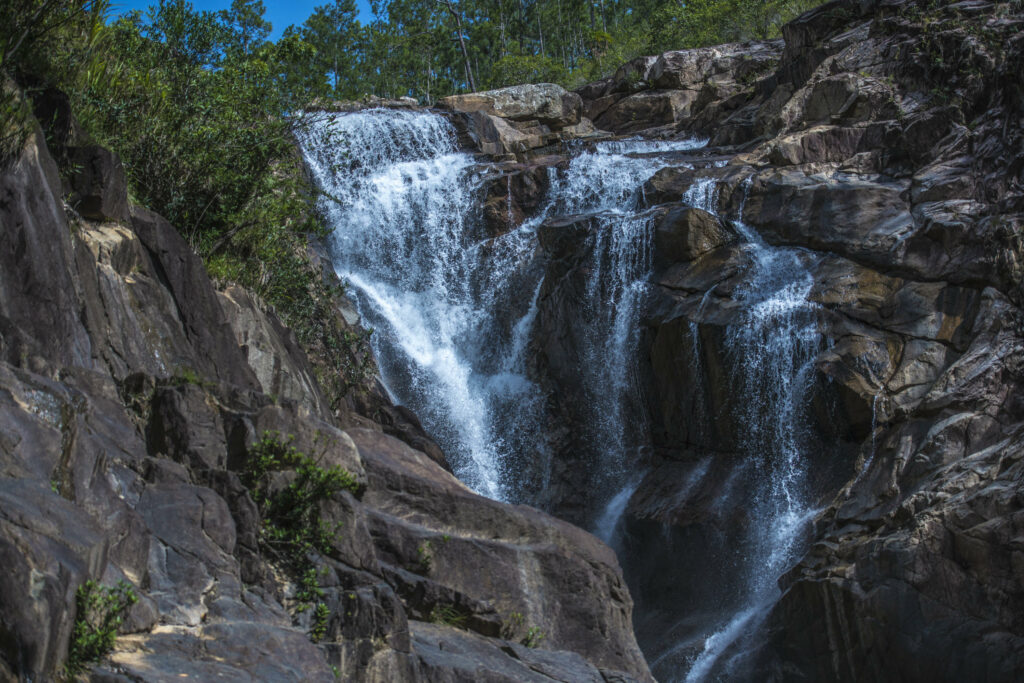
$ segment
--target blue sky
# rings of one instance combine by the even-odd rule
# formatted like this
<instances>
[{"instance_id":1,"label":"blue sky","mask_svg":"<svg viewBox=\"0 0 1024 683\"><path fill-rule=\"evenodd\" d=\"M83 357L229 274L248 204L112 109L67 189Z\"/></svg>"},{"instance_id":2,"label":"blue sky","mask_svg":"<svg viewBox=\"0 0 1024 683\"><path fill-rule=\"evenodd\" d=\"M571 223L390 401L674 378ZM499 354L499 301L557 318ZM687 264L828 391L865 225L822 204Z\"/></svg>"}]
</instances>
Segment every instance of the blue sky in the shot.
<instances>
[{"instance_id":1,"label":"blue sky","mask_svg":"<svg viewBox=\"0 0 1024 683\"><path fill-rule=\"evenodd\" d=\"M291 24L301 25L317 5L326 4L327 0L264 0L267 19L272 23L273 29L272 37L276 38L280 36L284 29ZM120 13L135 9L145 10L150 4L156 4L154 0L114 0L114 11ZM191 0L192 4L196 9L205 10L217 10L230 8L231 0ZM360 12L360 20L364 23L368 23L372 18L369 4L369 0L355 0Z\"/></svg>"}]
</instances>

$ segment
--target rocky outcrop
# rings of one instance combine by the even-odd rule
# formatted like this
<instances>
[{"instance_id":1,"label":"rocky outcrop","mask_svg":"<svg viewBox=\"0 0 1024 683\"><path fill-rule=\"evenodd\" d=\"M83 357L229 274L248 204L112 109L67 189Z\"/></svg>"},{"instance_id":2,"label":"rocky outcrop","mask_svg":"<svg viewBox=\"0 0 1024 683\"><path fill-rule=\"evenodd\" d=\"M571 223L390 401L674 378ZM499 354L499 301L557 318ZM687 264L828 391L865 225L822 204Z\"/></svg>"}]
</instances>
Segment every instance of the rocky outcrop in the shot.
<instances>
[{"instance_id":1,"label":"rocky outcrop","mask_svg":"<svg viewBox=\"0 0 1024 683\"><path fill-rule=\"evenodd\" d=\"M57 168L37 134L14 165L0 174L0 446L0 553L8 577L0 589L0 671L5 679L48 680L58 676L68 651L76 615L76 590L87 580L130 583L139 600L126 615L114 652L90 670L93 680L245 679L264 680L652 680L631 631L632 602L613 553L593 536L538 511L490 501L472 493L439 464L444 459L411 414L379 397L363 397L364 416L350 405L330 406L305 352L271 309L238 285L215 289L198 258L166 220L128 203L111 154L94 148L89 153L99 166L71 182L81 200L75 207L64 204ZM320 516L336 528L327 550L310 556L323 615L312 640L313 617L284 558L270 549L248 472L259 442L278 437L326 467L336 465L351 474L351 486L320 502ZM284 487L300 475L286 467L267 485Z\"/></svg>"},{"instance_id":2,"label":"rocky outcrop","mask_svg":"<svg viewBox=\"0 0 1024 683\"><path fill-rule=\"evenodd\" d=\"M485 92L449 96L440 101L441 106L464 117L464 123L475 146L483 153L497 157L523 153L549 145L555 141L584 137L594 133L595 129L591 121L582 115L582 100L578 94L565 91L559 84L542 84L513 86Z\"/></svg>"},{"instance_id":3,"label":"rocky outcrop","mask_svg":"<svg viewBox=\"0 0 1024 683\"><path fill-rule=\"evenodd\" d=\"M783 46L782 41L765 42L728 45L665 53L659 56L640 57L624 65L610 79L577 90L583 99L584 110L599 128L616 133L629 133L661 126L677 129L687 128L700 129L721 128L723 116L754 97L759 88L771 87L766 80L777 65Z\"/></svg>"}]
</instances>

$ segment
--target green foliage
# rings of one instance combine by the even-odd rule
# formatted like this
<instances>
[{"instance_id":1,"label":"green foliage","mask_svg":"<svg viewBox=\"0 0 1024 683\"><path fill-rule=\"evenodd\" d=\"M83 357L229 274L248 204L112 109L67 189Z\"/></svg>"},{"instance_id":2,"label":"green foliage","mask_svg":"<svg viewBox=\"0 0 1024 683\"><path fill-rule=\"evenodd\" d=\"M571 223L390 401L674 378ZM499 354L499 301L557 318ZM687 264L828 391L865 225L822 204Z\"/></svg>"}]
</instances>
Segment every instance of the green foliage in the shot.
<instances>
[{"instance_id":1,"label":"green foliage","mask_svg":"<svg viewBox=\"0 0 1024 683\"><path fill-rule=\"evenodd\" d=\"M113 587L103 587L90 579L80 586L76 593L76 618L72 633L65 669L67 676L73 677L85 671L89 664L97 662L112 650L125 613L138 599L131 585L123 580Z\"/></svg>"},{"instance_id":2,"label":"green foliage","mask_svg":"<svg viewBox=\"0 0 1024 683\"><path fill-rule=\"evenodd\" d=\"M429 541L423 541L417 548L417 565L420 572L429 573L433 565L433 551L431 542Z\"/></svg>"},{"instance_id":3,"label":"green foliage","mask_svg":"<svg viewBox=\"0 0 1024 683\"><path fill-rule=\"evenodd\" d=\"M4 168L16 158L26 143L31 130L31 110L27 103L12 83L0 81L0 169Z\"/></svg>"},{"instance_id":4,"label":"green foliage","mask_svg":"<svg viewBox=\"0 0 1024 683\"><path fill-rule=\"evenodd\" d=\"M501 637L506 640L517 640L522 644L528 647L535 648L545 639L545 633L538 626L532 626L526 627L525 619L523 614L519 612L511 612L503 621L501 631Z\"/></svg>"},{"instance_id":5,"label":"green foliage","mask_svg":"<svg viewBox=\"0 0 1024 683\"><path fill-rule=\"evenodd\" d=\"M816 0L689 0L684 4L666 3L655 12L651 21L651 52L696 47L755 39L767 39L780 35L782 25L794 17L820 3Z\"/></svg>"},{"instance_id":6,"label":"green foliage","mask_svg":"<svg viewBox=\"0 0 1024 683\"><path fill-rule=\"evenodd\" d=\"M518 612L511 612L502 624L501 633L501 637L507 640L513 640L521 633L524 625L524 617L522 613Z\"/></svg>"},{"instance_id":7,"label":"green foliage","mask_svg":"<svg viewBox=\"0 0 1024 683\"><path fill-rule=\"evenodd\" d=\"M545 634L542 630L535 626L531 626L524 637L520 642L527 647L532 648L538 647L545 637Z\"/></svg>"},{"instance_id":8,"label":"green foliage","mask_svg":"<svg viewBox=\"0 0 1024 683\"><path fill-rule=\"evenodd\" d=\"M498 60L492 68L489 86L495 88L524 83L556 83L563 82L568 74L567 70L564 65L548 56L522 55L509 55Z\"/></svg>"},{"instance_id":9,"label":"green foliage","mask_svg":"<svg viewBox=\"0 0 1024 683\"><path fill-rule=\"evenodd\" d=\"M327 634L330 611L326 604L321 602L315 607L313 616L310 637L313 642L320 642Z\"/></svg>"},{"instance_id":10,"label":"green foliage","mask_svg":"<svg viewBox=\"0 0 1024 683\"><path fill-rule=\"evenodd\" d=\"M362 58L352 67L352 82L358 82L357 90L385 96L411 95L427 102L468 88L468 72L471 68L479 86L497 87L514 83L552 81L571 87L609 75L628 59L665 50L777 36L782 23L820 2L813 0L609 0L582 3L578 0L540 0L530 3L509 3L502 0L461 0L452 3L423 0L379 0L373 4L376 20L362 31L350 50ZM468 49L468 67L457 40L460 32Z\"/></svg>"},{"instance_id":11,"label":"green foliage","mask_svg":"<svg viewBox=\"0 0 1024 683\"><path fill-rule=\"evenodd\" d=\"M268 432L249 449L249 458L242 478L260 512L263 522L260 539L261 547L288 571L297 584L295 613L302 613L314 605L310 636L315 642L326 635L329 611L324 602L316 556L329 552L338 532L340 523L333 524L321 517L321 505L343 490L358 494L358 484L350 473L337 466L323 467L313 458L293 447L293 437L283 438L277 432ZM275 473L284 473L289 483L283 484L274 477Z\"/></svg>"},{"instance_id":12,"label":"green foliage","mask_svg":"<svg viewBox=\"0 0 1024 683\"><path fill-rule=\"evenodd\" d=\"M258 8L236 0L232 11L219 13L196 11L183 0L168 0L151 9L145 19L135 11L105 29L104 48L88 66L89 74L70 87L73 105L81 123L95 140L117 151L123 160L135 199L160 213L181 230L198 251L206 256L224 247L226 242L248 227L259 227L260 232L283 228L299 235L321 229L312 210L314 198L294 156L292 129L296 121L285 114L299 104L292 86L281 83L292 73L284 64L295 56L296 45L269 43L259 37L265 32L243 33L242 29L259 25L254 13Z\"/></svg>"},{"instance_id":13,"label":"green foliage","mask_svg":"<svg viewBox=\"0 0 1024 683\"><path fill-rule=\"evenodd\" d=\"M170 383L175 386L194 385L203 388L207 388L213 386L212 382L203 379L193 368L185 366L181 366L176 369Z\"/></svg>"},{"instance_id":14,"label":"green foliage","mask_svg":"<svg viewBox=\"0 0 1024 683\"><path fill-rule=\"evenodd\" d=\"M463 613L451 605L441 605L439 604L434 606L429 615L429 622L437 624L451 626L457 628L464 628L467 620L467 615Z\"/></svg>"}]
</instances>

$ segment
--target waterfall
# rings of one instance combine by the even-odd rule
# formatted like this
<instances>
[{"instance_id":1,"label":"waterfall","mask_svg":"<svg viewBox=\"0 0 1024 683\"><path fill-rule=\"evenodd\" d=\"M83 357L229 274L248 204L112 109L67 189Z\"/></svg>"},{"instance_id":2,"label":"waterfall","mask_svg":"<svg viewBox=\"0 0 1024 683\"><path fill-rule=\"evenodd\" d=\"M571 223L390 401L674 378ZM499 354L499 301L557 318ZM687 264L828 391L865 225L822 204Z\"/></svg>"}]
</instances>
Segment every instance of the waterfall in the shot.
<instances>
[{"instance_id":1,"label":"waterfall","mask_svg":"<svg viewBox=\"0 0 1024 683\"><path fill-rule=\"evenodd\" d=\"M492 240L481 230L476 198L482 174L470 155L458 152L454 130L443 117L427 112L368 110L356 113L308 115L300 140L308 166L328 197L323 206L333 233L332 252L339 277L350 286L362 318L374 329L371 341L384 384L395 400L412 408L444 449L460 479L485 496L517 502L529 499L522 481L524 458L546 458L542 397L526 372L526 357L543 277L536 258L538 228L546 216L590 214L599 227L593 232L583 335L583 381L593 406L586 442L595 445L596 473L608 486L606 501L620 488L623 460L631 435L622 410L636 389L636 319L651 264L651 217L639 209L641 185L666 163L659 155L688 151L707 143L701 140L662 142L627 140L600 143L575 157L566 172L554 178L544 207L520 227ZM510 179L504 191L511 197Z\"/></svg>"},{"instance_id":2,"label":"waterfall","mask_svg":"<svg viewBox=\"0 0 1024 683\"><path fill-rule=\"evenodd\" d=\"M581 322L575 330L582 357L581 378L590 415L587 434L581 439L593 455L592 483L598 496L608 499L610 504L621 501L617 511L620 517L629 498L621 496L631 485L623 482L628 451L635 447L644 425L635 418L645 415L639 408L637 369L637 318L652 264L653 219L649 212L639 210L642 184L666 164L657 154L699 147L702 141L663 143L636 140L599 143L592 149L575 156L552 192L553 213L560 215L590 214L595 227L591 235L589 273L586 284L586 299L580 303ZM596 532L603 536L617 523L618 516L610 517L608 507L598 517Z\"/></svg>"},{"instance_id":3,"label":"waterfall","mask_svg":"<svg viewBox=\"0 0 1024 683\"><path fill-rule=\"evenodd\" d=\"M325 193L324 210L331 226L334 264L373 333L371 341L385 386L395 400L412 408L446 452L457 476L482 495L522 503L547 487L547 399L529 375L529 360L546 268L537 236L547 219L573 216L587 225L579 247L582 294L570 326L579 354L580 403L586 414L575 438L586 450L594 532L614 546L623 514L644 473L636 468L638 450L645 441L645 405L638 376L639 322L652 269L653 213L643 208L642 185L665 166L686 166L686 155L707 141L618 140L597 143L577 153L563 171L552 173L550 190L538 213L507 233L493 238L483 228L479 204L486 169L457 148L454 130L442 117L428 112L369 110L356 113L309 115L300 140L307 163ZM726 332L726 351L732 360L737 420L742 427L739 461L721 484L719 506L736 505L733 491L751 494L736 597L720 614L695 630L692 621L678 632L691 634L651 662L666 680L698 681L727 674L778 596L777 580L795 559L811 510L804 466L806 401L819 342L816 308L807 299L812 284L804 252L770 246L742 222L742 207L737 227L752 267L732 295L740 310ZM718 187L711 179L696 180L683 199L689 204L717 214ZM694 491L712 467L712 455L700 460L679 499ZM692 326L694 375L700 377L701 342L696 321ZM511 179L499 190L512 199ZM542 473L527 484L531 469Z\"/></svg>"},{"instance_id":4,"label":"waterfall","mask_svg":"<svg viewBox=\"0 0 1024 683\"><path fill-rule=\"evenodd\" d=\"M518 496L514 464L517 453L535 454L538 443L540 397L534 384L526 378L521 361L535 312L538 274L532 266L536 240L530 229L516 231L489 241L477 222L476 193L481 178L471 156L458 151L454 130L444 118L430 113L379 109L353 113L308 115L300 141L307 164L327 198L322 206L333 231L331 248L338 276L350 287L363 320L374 329L371 341L384 384L395 400L413 409L445 451L457 476L479 493L501 500L514 500Z\"/></svg>"},{"instance_id":5,"label":"waterfall","mask_svg":"<svg viewBox=\"0 0 1024 683\"><path fill-rule=\"evenodd\" d=\"M733 614L706 634L702 651L690 662L684 680L688 683L705 680L712 672L727 679L731 670L743 656L743 639L751 635L780 595L777 580L796 559L802 533L815 511L809 503L806 476L806 451L808 444L804 414L812 381L813 361L821 344L816 307L808 300L813 280L805 262L806 254L798 249L772 247L741 220L745 196L735 226L750 253L751 269L733 296L742 308L739 320L727 329L726 347L734 363L735 404L742 430L739 447L743 463L737 467L750 469L749 527L746 536L742 594ZM705 178L693 183L683 201L712 213L717 213L718 188L712 179ZM662 656L664 663L687 669L678 652L671 651ZM728 652L731 659L721 661Z\"/></svg>"}]
</instances>

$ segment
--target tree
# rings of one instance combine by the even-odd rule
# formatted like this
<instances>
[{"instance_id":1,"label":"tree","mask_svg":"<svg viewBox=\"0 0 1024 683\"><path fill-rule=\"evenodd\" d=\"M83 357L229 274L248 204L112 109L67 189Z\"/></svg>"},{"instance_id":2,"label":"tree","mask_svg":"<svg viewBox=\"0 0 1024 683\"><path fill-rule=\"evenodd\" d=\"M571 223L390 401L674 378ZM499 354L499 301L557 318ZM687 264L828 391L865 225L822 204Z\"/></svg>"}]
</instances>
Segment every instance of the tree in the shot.
<instances>
[{"instance_id":1,"label":"tree","mask_svg":"<svg viewBox=\"0 0 1024 683\"><path fill-rule=\"evenodd\" d=\"M328 79L334 97L356 97L360 95L362 79L358 73L359 59L358 47L360 28L357 18L357 9L354 0L334 0L329 4L318 6L302 26L301 37L315 49L314 64Z\"/></svg>"},{"instance_id":2,"label":"tree","mask_svg":"<svg viewBox=\"0 0 1024 683\"><path fill-rule=\"evenodd\" d=\"M262 0L233 0L230 10L221 10L221 20L233 34L232 46L247 55L264 44L271 33L272 25L264 19L265 7Z\"/></svg>"}]
</instances>

